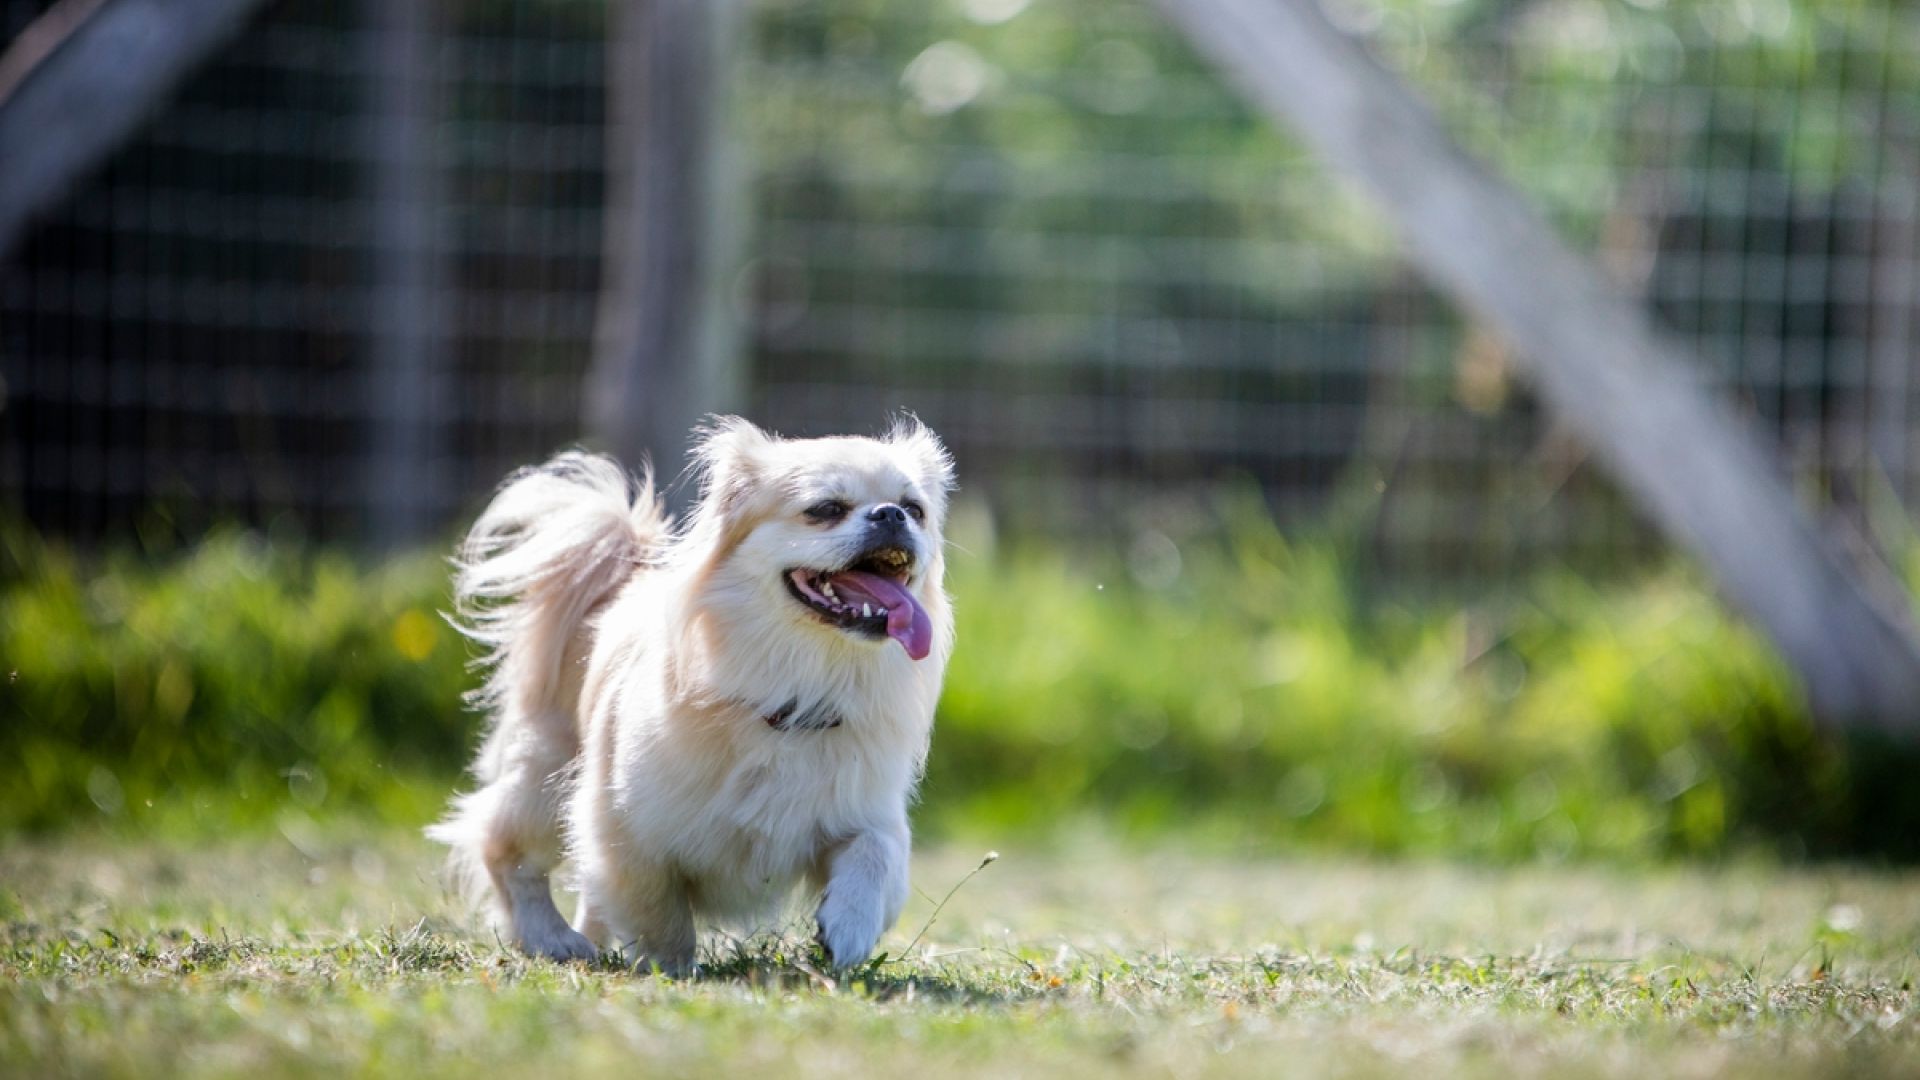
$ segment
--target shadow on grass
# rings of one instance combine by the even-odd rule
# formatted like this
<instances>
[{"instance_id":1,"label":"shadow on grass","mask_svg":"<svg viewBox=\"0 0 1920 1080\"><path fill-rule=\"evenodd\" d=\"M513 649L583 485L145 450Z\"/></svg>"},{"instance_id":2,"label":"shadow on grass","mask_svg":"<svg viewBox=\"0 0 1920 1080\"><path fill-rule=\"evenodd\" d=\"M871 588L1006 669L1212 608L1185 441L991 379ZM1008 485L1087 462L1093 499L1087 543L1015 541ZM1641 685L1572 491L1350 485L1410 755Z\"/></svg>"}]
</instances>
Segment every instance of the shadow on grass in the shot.
<instances>
[{"instance_id":1,"label":"shadow on grass","mask_svg":"<svg viewBox=\"0 0 1920 1080\"><path fill-rule=\"evenodd\" d=\"M881 1001L904 998L945 1003L977 1005L1011 1004L1032 996L1034 991L1010 976L979 968L964 968L935 960L892 957L884 953L862 965L835 972L816 943L789 935L762 934L747 938L723 938L704 948L694 973L683 980L695 984L733 983L763 990L849 993ZM634 968L615 953L604 953L593 969L603 973L667 978L659 972Z\"/></svg>"}]
</instances>

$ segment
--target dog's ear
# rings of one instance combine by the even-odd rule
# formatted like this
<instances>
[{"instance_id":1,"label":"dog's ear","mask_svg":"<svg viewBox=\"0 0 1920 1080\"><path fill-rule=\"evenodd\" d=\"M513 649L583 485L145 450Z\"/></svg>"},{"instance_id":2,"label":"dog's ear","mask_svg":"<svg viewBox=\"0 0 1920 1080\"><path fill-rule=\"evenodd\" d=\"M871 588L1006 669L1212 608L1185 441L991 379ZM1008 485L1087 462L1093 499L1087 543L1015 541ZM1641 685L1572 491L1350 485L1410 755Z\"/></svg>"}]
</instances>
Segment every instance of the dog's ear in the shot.
<instances>
[{"instance_id":1,"label":"dog's ear","mask_svg":"<svg viewBox=\"0 0 1920 1080\"><path fill-rule=\"evenodd\" d=\"M737 520L748 511L755 493L764 490L762 481L777 439L743 418L736 416L717 416L710 419L698 430L692 456L701 494L699 514L702 519L717 522Z\"/></svg>"},{"instance_id":2,"label":"dog's ear","mask_svg":"<svg viewBox=\"0 0 1920 1080\"><path fill-rule=\"evenodd\" d=\"M904 451L925 491L943 502L955 484L955 469L952 456L935 433L911 413L896 418L886 438L888 443Z\"/></svg>"}]
</instances>

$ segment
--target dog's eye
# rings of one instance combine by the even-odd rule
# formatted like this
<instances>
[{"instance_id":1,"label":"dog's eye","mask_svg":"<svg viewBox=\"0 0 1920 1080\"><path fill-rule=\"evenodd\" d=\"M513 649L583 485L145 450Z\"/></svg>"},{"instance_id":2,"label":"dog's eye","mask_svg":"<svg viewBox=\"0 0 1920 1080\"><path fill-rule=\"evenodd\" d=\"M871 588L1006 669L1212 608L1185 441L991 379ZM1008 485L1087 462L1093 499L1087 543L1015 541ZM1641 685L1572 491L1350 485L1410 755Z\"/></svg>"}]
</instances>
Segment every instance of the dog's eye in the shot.
<instances>
[{"instance_id":1,"label":"dog's eye","mask_svg":"<svg viewBox=\"0 0 1920 1080\"><path fill-rule=\"evenodd\" d=\"M903 498L900 504L915 521L923 521L925 516L924 507L918 502L909 498Z\"/></svg>"},{"instance_id":2,"label":"dog's eye","mask_svg":"<svg viewBox=\"0 0 1920 1080\"><path fill-rule=\"evenodd\" d=\"M826 500L808 507L803 513L808 519L817 523L836 521L846 516L850 509L846 502L839 500Z\"/></svg>"}]
</instances>

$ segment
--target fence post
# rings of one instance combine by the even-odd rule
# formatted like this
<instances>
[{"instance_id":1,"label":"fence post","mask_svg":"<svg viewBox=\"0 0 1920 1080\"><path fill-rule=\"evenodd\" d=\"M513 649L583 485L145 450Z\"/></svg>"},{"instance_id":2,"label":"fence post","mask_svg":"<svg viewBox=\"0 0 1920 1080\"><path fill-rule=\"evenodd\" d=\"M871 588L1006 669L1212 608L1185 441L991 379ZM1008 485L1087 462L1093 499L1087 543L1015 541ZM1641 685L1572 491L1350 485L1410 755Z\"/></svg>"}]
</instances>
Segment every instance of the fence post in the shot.
<instances>
[{"instance_id":1,"label":"fence post","mask_svg":"<svg viewBox=\"0 0 1920 1080\"><path fill-rule=\"evenodd\" d=\"M1908 441L1913 370L1920 361L1920 194L1911 170L1920 164L1920 157L1910 146L1897 148L1908 167L1875 200L1871 304L1873 312L1868 383L1874 395L1867 424L1867 461L1883 472L1898 502L1918 498Z\"/></svg>"},{"instance_id":2,"label":"fence post","mask_svg":"<svg viewBox=\"0 0 1920 1080\"><path fill-rule=\"evenodd\" d=\"M370 85L364 144L369 174L372 251L369 284L370 339L365 383L367 414L372 419L363 483L373 546L384 551L419 542L438 521L437 506L448 494L441 470L441 410L445 405L445 308L444 250L439 223L444 204L436 131L438 74L433 46L436 37L435 0L361 0Z\"/></svg>"},{"instance_id":3,"label":"fence post","mask_svg":"<svg viewBox=\"0 0 1920 1080\"><path fill-rule=\"evenodd\" d=\"M1255 100L1287 123L1328 161L1354 175L1402 231L1414 262L1507 337L1530 366L1538 387L1664 530L1702 558L1732 600L1751 615L1797 671L1816 714L1835 725L1920 737L1920 644L1885 569L1849 561L1839 544L1797 505L1774 460L1754 433L1696 383L1684 350L1654 328L1647 313L1608 286L1596 270L1569 250L1519 193L1460 149L1412 90L1331 22L1314 0L1157 0L1170 17Z\"/></svg>"},{"instance_id":4,"label":"fence post","mask_svg":"<svg viewBox=\"0 0 1920 1080\"><path fill-rule=\"evenodd\" d=\"M681 470L689 431L704 414L734 408L740 394L736 323L731 293L737 246L746 214L737 197L734 149L725 135L725 86L738 5L732 0L632 0L612 6L609 51L608 200L594 357L585 389L584 420L590 439L636 469L644 458L656 463L663 484ZM676 490L668 498L676 506L686 496Z\"/></svg>"}]
</instances>

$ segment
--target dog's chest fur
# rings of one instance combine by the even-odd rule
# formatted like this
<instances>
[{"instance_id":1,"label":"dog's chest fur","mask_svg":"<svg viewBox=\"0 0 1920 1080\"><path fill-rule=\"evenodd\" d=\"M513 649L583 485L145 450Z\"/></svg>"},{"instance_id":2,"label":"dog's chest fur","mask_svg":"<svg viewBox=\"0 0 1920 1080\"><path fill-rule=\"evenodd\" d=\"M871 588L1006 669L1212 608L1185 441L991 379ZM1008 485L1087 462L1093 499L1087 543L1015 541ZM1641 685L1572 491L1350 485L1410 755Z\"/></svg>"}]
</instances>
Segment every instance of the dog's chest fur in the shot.
<instances>
[{"instance_id":1,"label":"dog's chest fur","mask_svg":"<svg viewBox=\"0 0 1920 1080\"><path fill-rule=\"evenodd\" d=\"M863 827L904 815L926 748L937 684L926 686L919 667L885 649L820 649L814 656L796 652L792 641L735 632L720 636L730 647L707 651L691 664L673 652L683 637L644 632L641 640L597 642L595 662L617 665L588 679L597 699L583 702L590 723L602 724L611 759L601 776L637 862L668 866L685 877L703 915L744 918L768 910L837 843ZM792 702L794 715L833 716L839 726L773 726L766 720ZM702 677L699 695L672 692L670 672L691 667ZM649 623L622 621L617 610L600 627L610 631ZM597 782L590 768L581 782Z\"/></svg>"},{"instance_id":2,"label":"dog's chest fur","mask_svg":"<svg viewBox=\"0 0 1920 1080\"><path fill-rule=\"evenodd\" d=\"M675 870L687 877L701 906L709 915L736 916L761 911L812 869L825 851L866 823L904 810L915 775L901 764L912 759L899 753L878 751L854 719L828 730L774 731L748 709L736 708L728 723L728 753L721 760L698 761L691 755L651 753L627 759L614 775L615 803L621 810L625 830L642 848L665 856Z\"/></svg>"}]
</instances>

